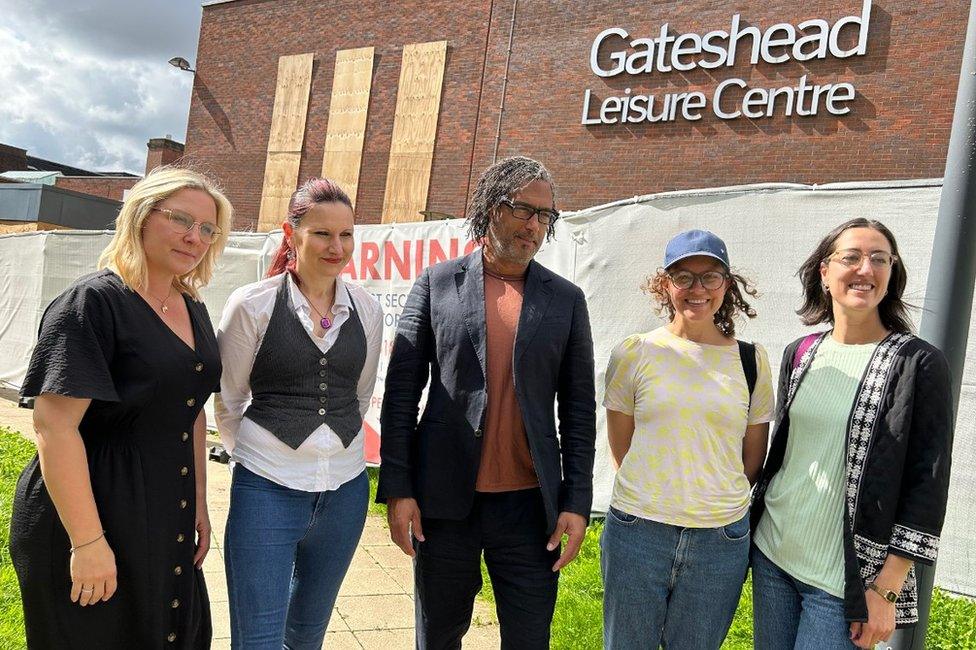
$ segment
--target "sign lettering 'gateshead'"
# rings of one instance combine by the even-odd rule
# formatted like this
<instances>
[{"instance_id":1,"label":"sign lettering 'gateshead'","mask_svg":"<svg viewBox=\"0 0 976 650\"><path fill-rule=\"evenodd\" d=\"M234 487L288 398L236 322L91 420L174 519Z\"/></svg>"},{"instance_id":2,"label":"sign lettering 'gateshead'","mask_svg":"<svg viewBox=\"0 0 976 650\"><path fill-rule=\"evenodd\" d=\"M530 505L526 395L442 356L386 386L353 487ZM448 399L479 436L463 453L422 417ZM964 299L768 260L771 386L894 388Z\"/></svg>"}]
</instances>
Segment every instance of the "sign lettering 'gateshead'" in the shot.
<instances>
[{"instance_id":1,"label":"sign lettering 'gateshead'","mask_svg":"<svg viewBox=\"0 0 976 650\"><path fill-rule=\"evenodd\" d=\"M709 70L732 66L748 54L750 63L781 64L791 60L801 62L831 57L841 59L866 54L872 0L863 0L861 14L843 17L832 25L821 19L806 20L795 26L789 23L774 24L766 29L742 23L739 14L733 14L729 30L715 30L703 35L691 33L671 36L668 23L663 24L656 38L640 37L628 41L630 34L619 26L606 29L595 38L590 51L590 68L598 77L611 78L624 74L633 75L690 71L699 68ZM796 84L777 88L752 88L741 78L726 79L717 85L711 97L711 110L719 119L730 120L744 116L755 119L781 114L787 116L813 116L824 110L833 115L845 115L852 109L846 104L855 98L855 87L850 83L812 84L804 74ZM634 94L627 87L623 95L609 96L597 107L590 89L585 89L581 124L586 125L700 120L710 103L701 91L680 92L657 95ZM841 44L842 31L848 39L856 29L856 44L846 49ZM608 47L616 48L607 56L600 58L600 51Z\"/></svg>"}]
</instances>

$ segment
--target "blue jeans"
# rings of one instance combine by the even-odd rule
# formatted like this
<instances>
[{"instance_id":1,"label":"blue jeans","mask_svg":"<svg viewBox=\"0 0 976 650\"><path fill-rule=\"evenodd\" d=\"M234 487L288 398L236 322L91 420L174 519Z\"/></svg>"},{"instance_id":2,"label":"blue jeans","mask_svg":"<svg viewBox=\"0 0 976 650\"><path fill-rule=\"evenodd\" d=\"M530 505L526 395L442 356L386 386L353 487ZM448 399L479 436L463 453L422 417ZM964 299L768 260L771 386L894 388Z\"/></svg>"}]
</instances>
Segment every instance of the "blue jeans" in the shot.
<instances>
[{"instance_id":1,"label":"blue jeans","mask_svg":"<svg viewBox=\"0 0 976 650\"><path fill-rule=\"evenodd\" d=\"M724 527L695 529L664 524L636 517L610 507L601 541L601 565L604 584L604 648L622 650L667 648L717 650L726 636L735 612L747 571L750 537L748 515Z\"/></svg>"},{"instance_id":2,"label":"blue jeans","mask_svg":"<svg viewBox=\"0 0 976 650\"><path fill-rule=\"evenodd\" d=\"M291 489L257 475L238 464L233 471L230 507L226 529L224 553L229 599L232 647L250 650L320 649L341 583L350 564L364 527L369 491L366 471L334 491L308 492Z\"/></svg>"},{"instance_id":3,"label":"blue jeans","mask_svg":"<svg viewBox=\"0 0 976 650\"><path fill-rule=\"evenodd\" d=\"M778 567L754 545L751 554L753 590L754 643L756 650L850 650L856 646L851 642L849 624L845 619L843 599L795 579Z\"/></svg>"}]
</instances>

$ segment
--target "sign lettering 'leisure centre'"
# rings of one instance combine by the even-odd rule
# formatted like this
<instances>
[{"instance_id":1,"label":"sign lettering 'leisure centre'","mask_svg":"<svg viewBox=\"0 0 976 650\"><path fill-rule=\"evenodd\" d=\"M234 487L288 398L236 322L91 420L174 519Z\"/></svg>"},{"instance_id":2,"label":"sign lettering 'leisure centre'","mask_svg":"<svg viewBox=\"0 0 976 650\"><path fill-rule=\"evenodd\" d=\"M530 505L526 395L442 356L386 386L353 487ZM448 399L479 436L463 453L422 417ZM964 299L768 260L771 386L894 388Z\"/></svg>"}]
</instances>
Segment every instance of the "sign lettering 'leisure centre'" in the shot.
<instances>
[{"instance_id":1,"label":"sign lettering 'leisure centre'","mask_svg":"<svg viewBox=\"0 0 976 650\"><path fill-rule=\"evenodd\" d=\"M732 66L748 54L750 63L781 64L792 60L801 62L831 57L841 59L866 54L872 0L863 0L861 14L843 17L832 25L821 19L806 20L795 26L789 23L777 23L764 30L757 26L743 25L739 14L732 15L730 30L715 30L702 35L691 33L670 36L668 23L663 24L656 38L639 37L628 41L630 34L619 26L606 29L595 38L590 51L590 67L598 77L611 78L621 75L685 72L700 68L708 70ZM711 97L710 109L719 119L728 120L744 117L756 119L781 114L787 116L815 116L822 110L833 115L844 115L850 112L849 102L855 98L855 87L848 82L820 84L810 83L806 74L794 85L772 88L752 88L742 78L728 78L717 85ZM627 87L622 95L606 97L598 107L589 88L585 90L581 125L676 121L680 119L696 121L709 106L708 98L700 90L653 95L634 94ZM842 32L849 47L841 44ZM608 57L600 51L612 48Z\"/></svg>"}]
</instances>

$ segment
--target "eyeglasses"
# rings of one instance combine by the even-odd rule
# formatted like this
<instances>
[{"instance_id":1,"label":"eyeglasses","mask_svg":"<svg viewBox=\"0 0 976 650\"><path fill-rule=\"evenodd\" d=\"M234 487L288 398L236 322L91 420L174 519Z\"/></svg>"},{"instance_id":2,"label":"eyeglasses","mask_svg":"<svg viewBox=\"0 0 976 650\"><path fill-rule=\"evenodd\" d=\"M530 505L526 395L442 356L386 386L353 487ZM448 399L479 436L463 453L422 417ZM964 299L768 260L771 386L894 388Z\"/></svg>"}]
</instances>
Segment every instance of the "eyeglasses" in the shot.
<instances>
[{"instance_id":1,"label":"eyeglasses","mask_svg":"<svg viewBox=\"0 0 976 650\"><path fill-rule=\"evenodd\" d=\"M559 217L559 212L554 210L539 208L520 202L513 202L507 198L502 198L500 203L508 206L511 210L514 217L524 221L529 221L533 216L537 216L539 224L543 226L548 226L554 223Z\"/></svg>"},{"instance_id":2,"label":"eyeglasses","mask_svg":"<svg viewBox=\"0 0 976 650\"><path fill-rule=\"evenodd\" d=\"M669 273L668 275L673 285L677 288L684 290L692 288L697 280L705 290L714 290L720 288L728 278L728 274L717 271L708 271L701 274L697 274L686 270L682 270L674 273Z\"/></svg>"},{"instance_id":3,"label":"eyeglasses","mask_svg":"<svg viewBox=\"0 0 976 650\"><path fill-rule=\"evenodd\" d=\"M865 257L869 257L872 267L879 269L888 269L898 261L898 257L894 254L883 251L875 251L870 253L866 253L858 249L846 249L835 252L827 257L827 261L836 261L849 268L859 268L862 264Z\"/></svg>"},{"instance_id":4,"label":"eyeglasses","mask_svg":"<svg viewBox=\"0 0 976 650\"><path fill-rule=\"evenodd\" d=\"M201 241L209 245L213 243L221 236L222 231L212 223L206 222L198 222L191 216L185 213L179 211L158 207L151 208L165 215L174 231L180 234L185 234L190 232L195 226L199 225L199 233Z\"/></svg>"}]
</instances>

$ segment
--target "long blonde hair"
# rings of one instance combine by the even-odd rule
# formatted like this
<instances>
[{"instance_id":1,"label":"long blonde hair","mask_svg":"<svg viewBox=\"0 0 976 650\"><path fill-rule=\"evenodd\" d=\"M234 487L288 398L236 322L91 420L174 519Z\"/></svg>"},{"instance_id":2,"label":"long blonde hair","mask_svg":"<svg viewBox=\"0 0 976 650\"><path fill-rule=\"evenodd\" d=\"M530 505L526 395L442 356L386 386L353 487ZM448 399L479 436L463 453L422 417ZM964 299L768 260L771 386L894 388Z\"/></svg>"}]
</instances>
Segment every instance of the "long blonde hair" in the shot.
<instances>
[{"instance_id":1,"label":"long blonde hair","mask_svg":"<svg viewBox=\"0 0 976 650\"><path fill-rule=\"evenodd\" d=\"M114 237L99 257L98 268L109 268L120 276L126 285L133 289L145 289L148 281L147 261L142 241L142 230L145 222L153 208L160 202L182 189L197 189L205 192L214 200L217 216L217 226L221 232L220 236L210 245L200 262L188 273L174 278L172 287L200 301L199 289L210 281L218 258L227 242L232 223L233 207L214 181L200 173L184 167L172 166L162 166L152 170L129 190L117 219Z\"/></svg>"}]
</instances>

